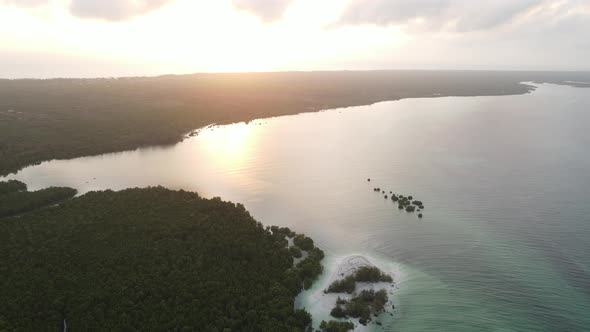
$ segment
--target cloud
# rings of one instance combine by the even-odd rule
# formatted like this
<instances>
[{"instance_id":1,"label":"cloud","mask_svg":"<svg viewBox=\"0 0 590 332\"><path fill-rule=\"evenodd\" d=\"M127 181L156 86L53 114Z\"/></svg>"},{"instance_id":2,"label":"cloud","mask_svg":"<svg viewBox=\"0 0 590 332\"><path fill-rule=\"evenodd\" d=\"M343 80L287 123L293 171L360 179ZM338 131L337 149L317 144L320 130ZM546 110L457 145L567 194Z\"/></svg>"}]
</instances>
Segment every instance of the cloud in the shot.
<instances>
[{"instance_id":1,"label":"cloud","mask_svg":"<svg viewBox=\"0 0 590 332\"><path fill-rule=\"evenodd\" d=\"M100 19L110 21L119 21L142 15L159 8L175 0L70 0L65 3L66 7L69 1L69 10L72 15L82 18ZM0 5L27 8L31 8L41 6L50 3L50 0L0 0Z\"/></svg>"},{"instance_id":2,"label":"cloud","mask_svg":"<svg viewBox=\"0 0 590 332\"><path fill-rule=\"evenodd\" d=\"M250 12L260 17L264 21L268 22L273 21L280 19L287 8L290 4L292 0L231 0L236 8Z\"/></svg>"},{"instance_id":3,"label":"cloud","mask_svg":"<svg viewBox=\"0 0 590 332\"><path fill-rule=\"evenodd\" d=\"M345 10L341 18L341 23L354 24L373 24L377 25L402 24L410 20L420 17L431 16L447 9L450 5L450 1L433 0L401 0L397 1L379 0L353 0Z\"/></svg>"},{"instance_id":4,"label":"cloud","mask_svg":"<svg viewBox=\"0 0 590 332\"><path fill-rule=\"evenodd\" d=\"M72 0L70 6L70 10L73 15L83 18L90 18L114 21L119 21L142 15L159 8L172 1L173 0L88 0Z\"/></svg>"},{"instance_id":5,"label":"cloud","mask_svg":"<svg viewBox=\"0 0 590 332\"><path fill-rule=\"evenodd\" d=\"M19 7L34 7L42 5L48 2L48 0L0 0L0 5L7 5Z\"/></svg>"},{"instance_id":6,"label":"cloud","mask_svg":"<svg viewBox=\"0 0 590 332\"><path fill-rule=\"evenodd\" d=\"M389 63L382 64L381 67L397 67L401 63L411 68L496 69L527 70L590 70L587 59L590 58L590 48L586 36L590 29L590 4L586 1L564 0L559 2L553 1L540 1L528 9L512 14L499 22L494 18L507 16L499 13L487 14L488 21L481 21L472 16L479 29L475 31L467 29L473 26L463 23L462 30L457 29L440 33L435 29L428 30L428 33L416 33L409 31L411 38L401 46L384 52L391 59ZM468 30L471 33L460 33ZM468 22L474 21L463 19Z\"/></svg>"},{"instance_id":7,"label":"cloud","mask_svg":"<svg viewBox=\"0 0 590 332\"><path fill-rule=\"evenodd\" d=\"M391 25L405 25L424 28L428 30L441 29L448 29L458 31L473 31L494 28L509 22L519 15L539 4L539 0L483 0L479 1L465 0L352 0L342 14L338 24L371 24L380 26Z\"/></svg>"}]
</instances>

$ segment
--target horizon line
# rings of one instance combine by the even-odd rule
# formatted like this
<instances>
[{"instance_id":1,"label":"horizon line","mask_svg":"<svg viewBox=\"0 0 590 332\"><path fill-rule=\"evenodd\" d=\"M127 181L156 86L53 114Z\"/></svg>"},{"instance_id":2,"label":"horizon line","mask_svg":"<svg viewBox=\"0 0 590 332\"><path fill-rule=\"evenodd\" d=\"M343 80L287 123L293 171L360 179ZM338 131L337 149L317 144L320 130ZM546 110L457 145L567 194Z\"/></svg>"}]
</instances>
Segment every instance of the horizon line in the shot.
<instances>
[{"instance_id":1,"label":"horizon line","mask_svg":"<svg viewBox=\"0 0 590 332\"><path fill-rule=\"evenodd\" d=\"M42 78L30 77L18 77L14 78L0 77L0 80L8 80L12 81L21 80L84 80L107 79L123 79L146 78L159 78L173 76L213 75L259 74L277 74L300 73L331 73L354 72L376 72L403 71L408 72L412 71L437 72L492 72L525 73L529 72L542 73L590 73L590 69L584 70L556 70L534 69L406 69L400 69L390 68L388 69L347 69L325 70L288 70L266 71L231 71L227 72L221 71L182 73L173 73L146 75L102 76L94 76L90 77L74 76L69 77L65 76L59 76Z\"/></svg>"}]
</instances>

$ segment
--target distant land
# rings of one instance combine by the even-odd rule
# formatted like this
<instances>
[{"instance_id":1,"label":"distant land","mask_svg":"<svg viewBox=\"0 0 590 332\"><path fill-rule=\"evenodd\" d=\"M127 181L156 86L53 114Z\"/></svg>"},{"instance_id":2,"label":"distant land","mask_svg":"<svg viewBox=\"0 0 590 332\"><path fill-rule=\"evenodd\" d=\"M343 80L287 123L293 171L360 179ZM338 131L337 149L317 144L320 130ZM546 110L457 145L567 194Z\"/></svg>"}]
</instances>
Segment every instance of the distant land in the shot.
<instances>
[{"instance_id":1,"label":"distant land","mask_svg":"<svg viewBox=\"0 0 590 332\"><path fill-rule=\"evenodd\" d=\"M435 71L386 70L378 71L235 73L176 75L153 77L79 79L34 79L0 80L0 175L5 175L29 165L52 159L62 159L134 149L138 147L173 144L180 141L188 131L213 123L224 124L263 118L343 107L365 105L383 101L420 97L499 95L522 94L529 92L534 88L520 82L551 83L590 88L590 72L490 71Z\"/></svg>"}]
</instances>

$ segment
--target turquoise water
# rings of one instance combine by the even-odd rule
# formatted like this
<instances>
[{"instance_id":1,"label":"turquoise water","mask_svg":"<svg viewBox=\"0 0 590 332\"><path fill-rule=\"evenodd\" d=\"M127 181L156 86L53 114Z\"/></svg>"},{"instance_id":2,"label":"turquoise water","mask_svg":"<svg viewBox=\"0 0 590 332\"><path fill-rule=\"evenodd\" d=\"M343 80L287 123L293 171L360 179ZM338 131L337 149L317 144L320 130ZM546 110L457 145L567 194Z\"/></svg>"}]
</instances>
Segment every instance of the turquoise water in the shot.
<instances>
[{"instance_id":1,"label":"turquoise water","mask_svg":"<svg viewBox=\"0 0 590 332\"><path fill-rule=\"evenodd\" d=\"M394 294L395 316L386 320L383 329L401 331L581 331L590 329L590 135L590 89L544 84L531 94L495 97L453 97L412 99L270 119L204 129L198 135L168 148L154 148L69 160L51 161L25 169L9 178L21 179L33 190L53 185L74 187L82 191L154 185L195 190L207 197L217 196L243 203L262 223L286 226L309 235L328 253L327 262L346 255L360 253L395 266L398 289ZM398 210L396 205L371 189L375 186L414 196L425 203L424 219Z\"/></svg>"}]
</instances>

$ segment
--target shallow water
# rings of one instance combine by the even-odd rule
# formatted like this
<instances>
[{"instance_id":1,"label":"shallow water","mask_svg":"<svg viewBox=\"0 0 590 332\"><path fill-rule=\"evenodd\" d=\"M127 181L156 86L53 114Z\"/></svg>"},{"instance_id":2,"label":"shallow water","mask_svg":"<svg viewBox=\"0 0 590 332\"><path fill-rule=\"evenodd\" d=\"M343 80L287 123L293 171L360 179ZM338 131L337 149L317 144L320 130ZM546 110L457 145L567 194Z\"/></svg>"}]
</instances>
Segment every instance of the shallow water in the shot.
<instances>
[{"instance_id":1,"label":"shallow water","mask_svg":"<svg viewBox=\"0 0 590 332\"><path fill-rule=\"evenodd\" d=\"M394 283L385 282L373 283L365 283L361 282L356 284L355 292L372 289L376 291L383 289L388 293L389 299L394 305L393 307L390 302L385 305L384 311L372 319L373 322L365 326L361 325L358 319L349 319L355 326L354 331L369 331L373 330L378 331L385 329L390 329L398 315L399 311L398 309L399 305L397 293L399 289L398 285L403 282L405 274L401 274L400 264L396 263L385 257L374 256L370 254L353 254L345 256L330 255L322 262L324 267L324 272L311 288L300 293L295 300L296 307L305 309L314 315L314 327L319 329L319 325L322 320L327 321L334 318L330 317L330 312L337 302L337 298L350 299L352 296L345 293L331 293L325 294L324 292L332 282L344 278L338 272L346 271L351 266L345 263L353 257L359 257L369 263L362 265L374 266L378 267L381 271L390 275L395 279ZM383 324L378 326L377 322Z\"/></svg>"},{"instance_id":2,"label":"shallow water","mask_svg":"<svg viewBox=\"0 0 590 332\"><path fill-rule=\"evenodd\" d=\"M590 326L590 123L590 89L543 84L533 94L495 97L454 97L410 99L365 106L296 115L205 129L197 136L168 148L151 148L92 157L46 162L9 177L25 181L32 190L54 185L74 187L81 191L155 185L194 190L207 197L217 196L243 203L262 223L286 226L309 235L327 252L327 263L345 255L361 253L395 267L399 289L395 292L396 315L384 325L385 330L412 331L581 331ZM371 189L376 186L402 194L411 194L425 203L424 219L398 210L396 205Z\"/></svg>"}]
</instances>

